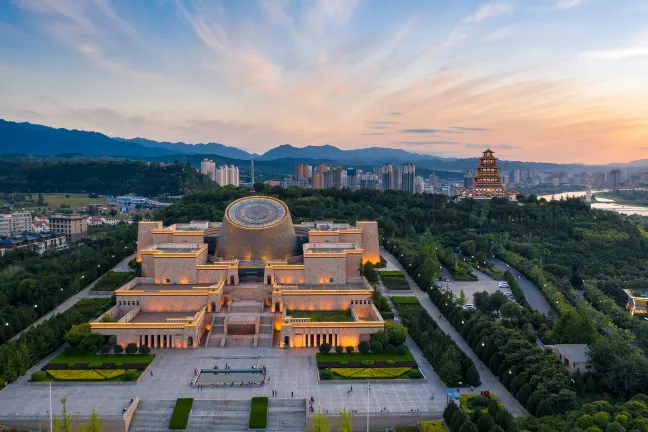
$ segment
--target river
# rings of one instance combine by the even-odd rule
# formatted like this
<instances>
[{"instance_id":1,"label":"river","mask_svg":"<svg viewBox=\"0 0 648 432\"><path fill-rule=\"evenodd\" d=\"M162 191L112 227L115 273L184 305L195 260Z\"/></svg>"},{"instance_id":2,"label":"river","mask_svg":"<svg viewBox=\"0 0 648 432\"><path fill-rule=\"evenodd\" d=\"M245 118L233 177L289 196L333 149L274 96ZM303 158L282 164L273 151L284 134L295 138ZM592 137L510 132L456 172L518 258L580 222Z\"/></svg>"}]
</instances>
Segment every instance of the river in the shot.
<instances>
[{"instance_id":1,"label":"river","mask_svg":"<svg viewBox=\"0 0 648 432\"><path fill-rule=\"evenodd\" d=\"M622 214L648 216L648 207L617 204L613 199L600 198L596 197L597 202L592 203L592 207L598 209L615 211ZM548 200L554 199L559 201L561 198L576 197L584 197L586 193L585 191L574 191L551 195L542 195L537 198L544 198ZM600 190L598 191L592 191L592 195L596 196L597 192L605 192L608 190Z\"/></svg>"}]
</instances>

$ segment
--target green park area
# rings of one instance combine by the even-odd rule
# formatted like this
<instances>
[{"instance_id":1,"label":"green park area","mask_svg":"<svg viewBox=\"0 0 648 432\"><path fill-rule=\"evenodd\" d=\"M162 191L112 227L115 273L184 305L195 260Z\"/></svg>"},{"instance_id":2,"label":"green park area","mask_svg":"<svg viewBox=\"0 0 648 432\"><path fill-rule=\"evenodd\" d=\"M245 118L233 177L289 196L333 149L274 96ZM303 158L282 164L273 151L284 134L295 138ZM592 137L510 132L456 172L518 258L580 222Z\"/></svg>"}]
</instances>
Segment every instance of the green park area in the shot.
<instances>
[{"instance_id":1,"label":"green park area","mask_svg":"<svg viewBox=\"0 0 648 432\"><path fill-rule=\"evenodd\" d=\"M379 354L371 352L364 353L356 352L349 353L345 351L343 354L331 353L325 354L323 353L317 353L316 358L318 363L336 363L345 362L350 363L366 361L383 362L389 361L400 362L413 362L415 360L408 348L403 346L398 348L395 352L390 354L384 353Z\"/></svg>"},{"instance_id":2,"label":"green park area","mask_svg":"<svg viewBox=\"0 0 648 432\"><path fill-rule=\"evenodd\" d=\"M313 322L351 322L353 319L350 309L343 309L345 310L325 311L320 310L318 311L293 310L287 311L287 315L296 318L309 318Z\"/></svg>"},{"instance_id":3,"label":"green park area","mask_svg":"<svg viewBox=\"0 0 648 432\"><path fill-rule=\"evenodd\" d=\"M149 355L140 354L81 354L61 353L52 360L49 364L85 364L98 363L109 364L132 363L150 364L154 359L156 354L147 354Z\"/></svg>"},{"instance_id":4,"label":"green park area","mask_svg":"<svg viewBox=\"0 0 648 432\"><path fill-rule=\"evenodd\" d=\"M92 198L87 194L70 194L48 193L43 193L43 198L46 204L51 207L58 207L64 204L73 207L84 207L93 204L106 204L106 199L101 197ZM34 198L38 196L38 194L33 194Z\"/></svg>"},{"instance_id":5,"label":"green park area","mask_svg":"<svg viewBox=\"0 0 648 432\"><path fill-rule=\"evenodd\" d=\"M172 414L171 419L169 425L169 429L186 429L189 417L193 404L193 398L178 398Z\"/></svg>"},{"instance_id":6,"label":"green park area","mask_svg":"<svg viewBox=\"0 0 648 432\"><path fill-rule=\"evenodd\" d=\"M127 282L135 277L134 272L120 272L108 271L102 278L98 280L94 287L93 286L92 291L113 291L121 287Z\"/></svg>"},{"instance_id":7,"label":"green park area","mask_svg":"<svg viewBox=\"0 0 648 432\"><path fill-rule=\"evenodd\" d=\"M406 290L410 290L409 284L406 279L402 272L398 271L380 271L379 273L382 281L386 288L391 291Z\"/></svg>"}]
</instances>

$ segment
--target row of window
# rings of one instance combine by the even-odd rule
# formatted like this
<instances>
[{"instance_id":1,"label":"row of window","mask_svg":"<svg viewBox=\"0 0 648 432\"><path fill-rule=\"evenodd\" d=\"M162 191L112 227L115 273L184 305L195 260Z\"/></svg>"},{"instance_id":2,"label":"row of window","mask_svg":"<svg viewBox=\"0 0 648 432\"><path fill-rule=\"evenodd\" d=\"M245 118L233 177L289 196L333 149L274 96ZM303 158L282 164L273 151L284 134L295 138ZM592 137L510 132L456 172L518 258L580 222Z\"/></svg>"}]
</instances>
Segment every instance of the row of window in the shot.
<instances>
[{"instance_id":1,"label":"row of window","mask_svg":"<svg viewBox=\"0 0 648 432\"><path fill-rule=\"evenodd\" d=\"M118 301L118 305L124 305L133 306L138 305L141 303L138 301Z\"/></svg>"},{"instance_id":2,"label":"row of window","mask_svg":"<svg viewBox=\"0 0 648 432\"><path fill-rule=\"evenodd\" d=\"M359 304L357 305L364 304L371 304L371 300L366 299L364 300L351 300L351 304Z\"/></svg>"}]
</instances>

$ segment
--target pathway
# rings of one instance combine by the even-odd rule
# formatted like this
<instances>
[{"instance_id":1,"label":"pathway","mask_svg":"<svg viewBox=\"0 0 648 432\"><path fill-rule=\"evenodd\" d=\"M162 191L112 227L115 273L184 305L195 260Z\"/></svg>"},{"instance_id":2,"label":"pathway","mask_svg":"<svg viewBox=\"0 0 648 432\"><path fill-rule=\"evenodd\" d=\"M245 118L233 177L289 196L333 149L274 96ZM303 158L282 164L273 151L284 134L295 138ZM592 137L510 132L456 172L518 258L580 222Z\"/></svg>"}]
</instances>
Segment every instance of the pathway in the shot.
<instances>
[{"instance_id":1,"label":"pathway","mask_svg":"<svg viewBox=\"0 0 648 432\"><path fill-rule=\"evenodd\" d=\"M531 308L546 315L548 315L551 309L546 299L539 288L513 268L504 262L496 258L489 258L489 262L502 271L510 271L517 280Z\"/></svg>"},{"instance_id":2,"label":"pathway","mask_svg":"<svg viewBox=\"0 0 648 432\"><path fill-rule=\"evenodd\" d=\"M419 300L421 304L435 321L441 330L448 334L455 342L460 349L478 366L483 363L453 326L442 314L426 293L420 289L416 283L404 269L394 256L382 248L381 253L384 258L402 271L409 283L413 293L404 295L415 295ZM528 416L529 414L521 404L516 400L491 371L487 368L484 368L479 371L482 383L475 391L488 390L495 394L509 411L512 414L518 416ZM479 277L487 276L480 272Z\"/></svg>"},{"instance_id":3,"label":"pathway","mask_svg":"<svg viewBox=\"0 0 648 432\"><path fill-rule=\"evenodd\" d=\"M11 340L14 340L20 337L20 335L29 330L29 328L39 325L54 315L62 313L66 311L80 300L87 297L96 298L102 296L92 295L88 294L92 288L103 276L98 278L81 291L69 298L54 309L41 317L29 326L14 336ZM128 262L134 258L136 254L133 254L123 260L110 270L119 272L130 271L124 269Z\"/></svg>"}]
</instances>

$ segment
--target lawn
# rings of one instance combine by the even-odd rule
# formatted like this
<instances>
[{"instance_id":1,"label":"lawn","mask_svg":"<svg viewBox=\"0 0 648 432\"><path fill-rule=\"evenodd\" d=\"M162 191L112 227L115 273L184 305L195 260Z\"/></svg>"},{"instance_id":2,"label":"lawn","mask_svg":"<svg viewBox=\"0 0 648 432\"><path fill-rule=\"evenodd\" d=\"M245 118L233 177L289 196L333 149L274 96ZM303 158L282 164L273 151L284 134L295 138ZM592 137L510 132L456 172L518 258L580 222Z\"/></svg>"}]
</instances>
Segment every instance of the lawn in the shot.
<instances>
[{"instance_id":1,"label":"lawn","mask_svg":"<svg viewBox=\"0 0 648 432\"><path fill-rule=\"evenodd\" d=\"M97 198L90 198L88 194L66 194L46 193L42 193L44 200L50 207L57 207L63 204L79 207L87 206L90 204L99 204L106 205L106 199L101 197ZM34 200L38 197L38 193L33 193Z\"/></svg>"},{"instance_id":2,"label":"lawn","mask_svg":"<svg viewBox=\"0 0 648 432\"><path fill-rule=\"evenodd\" d=\"M447 432L448 430L443 421L423 421L418 423L423 432Z\"/></svg>"},{"instance_id":3,"label":"lawn","mask_svg":"<svg viewBox=\"0 0 648 432\"><path fill-rule=\"evenodd\" d=\"M268 397L253 397L251 401L251 407L249 423L249 429L266 429L267 423Z\"/></svg>"},{"instance_id":4,"label":"lawn","mask_svg":"<svg viewBox=\"0 0 648 432\"><path fill-rule=\"evenodd\" d=\"M110 309L111 305L111 298L86 298L80 300L68 309L67 313L75 312L81 314L85 319L89 321L100 313Z\"/></svg>"},{"instance_id":5,"label":"lawn","mask_svg":"<svg viewBox=\"0 0 648 432\"><path fill-rule=\"evenodd\" d=\"M78 364L101 363L142 363L147 364L152 362L155 357L155 354L144 355L140 354L85 354L77 355L75 354L61 353L52 360L49 364L68 364L73 363Z\"/></svg>"},{"instance_id":6,"label":"lawn","mask_svg":"<svg viewBox=\"0 0 648 432\"><path fill-rule=\"evenodd\" d=\"M379 273L381 279L388 290L410 290L409 284L406 279L402 272L398 271L380 271Z\"/></svg>"},{"instance_id":7,"label":"lawn","mask_svg":"<svg viewBox=\"0 0 648 432\"><path fill-rule=\"evenodd\" d=\"M353 353L349 354L345 352L344 354L331 353L327 354L317 353L316 358L318 363L323 362L338 362L342 361L353 362L360 362L364 360L371 360L378 362L392 360L399 362L416 361L409 351L405 346L405 351L403 355L395 354L379 354L369 353L365 354L361 353Z\"/></svg>"},{"instance_id":8,"label":"lawn","mask_svg":"<svg viewBox=\"0 0 648 432\"><path fill-rule=\"evenodd\" d=\"M47 373L49 377L56 381L134 381L141 375L142 371L135 370L115 369L86 369L82 370L48 370Z\"/></svg>"},{"instance_id":9,"label":"lawn","mask_svg":"<svg viewBox=\"0 0 648 432\"><path fill-rule=\"evenodd\" d=\"M348 379L399 379L401 378L408 379L408 372L413 368L407 367L392 367L390 368L332 368L333 375L334 379L339 379L343 380Z\"/></svg>"},{"instance_id":10,"label":"lawn","mask_svg":"<svg viewBox=\"0 0 648 432\"><path fill-rule=\"evenodd\" d=\"M312 322L352 322L353 318L350 309L343 309L345 310L327 311L315 311L293 310L287 311L287 316L290 316L294 318L310 318Z\"/></svg>"},{"instance_id":11,"label":"lawn","mask_svg":"<svg viewBox=\"0 0 648 432\"><path fill-rule=\"evenodd\" d=\"M419 301L417 297L413 296L392 296L391 298L395 305L406 305L419 304Z\"/></svg>"},{"instance_id":12,"label":"lawn","mask_svg":"<svg viewBox=\"0 0 648 432\"><path fill-rule=\"evenodd\" d=\"M192 408L194 398L178 398L175 405L169 425L169 429L186 429L188 421L189 416Z\"/></svg>"},{"instance_id":13,"label":"lawn","mask_svg":"<svg viewBox=\"0 0 648 432\"><path fill-rule=\"evenodd\" d=\"M124 285L124 284L135 277L134 272L119 272L109 271L100 279L99 279L92 289L92 291L113 291L118 288Z\"/></svg>"},{"instance_id":14,"label":"lawn","mask_svg":"<svg viewBox=\"0 0 648 432\"><path fill-rule=\"evenodd\" d=\"M476 407L470 401L475 397L481 397L481 394L471 393L466 394L460 394L460 406L466 413L470 414ZM501 408L503 407L502 403L498 400L496 396L491 394L487 397L490 401L494 400L497 401ZM482 411L487 410L487 405L482 407Z\"/></svg>"}]
</instances>

